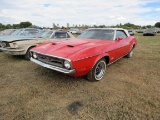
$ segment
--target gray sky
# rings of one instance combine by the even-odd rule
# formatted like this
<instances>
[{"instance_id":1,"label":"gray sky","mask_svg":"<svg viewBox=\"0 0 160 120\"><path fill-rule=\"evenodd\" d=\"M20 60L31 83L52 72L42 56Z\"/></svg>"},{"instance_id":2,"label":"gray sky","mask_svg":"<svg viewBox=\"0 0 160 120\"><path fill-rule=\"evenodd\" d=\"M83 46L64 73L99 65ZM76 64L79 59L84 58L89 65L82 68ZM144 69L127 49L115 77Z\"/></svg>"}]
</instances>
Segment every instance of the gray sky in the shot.
<instances>
[{"instance_id":1,"label":"gray sky","mask_svg":"<svg viewBox=\"0 0 160 120\"><path fill-rule=\"evenodd\" d=\"M121 23L123 24L129 22L138 25L153 25L157 22L160 22L160 1L158 0L117 0L119 1L111 0L1 0L0 3L0 23L7 24L14 24L19 23L23 21L29 21L36 25L43 27L52 27L52 23L58 24L61 26L66 26L68 22L70 25L77 24L98 25L102 25L102 24L110 26L111 25L115 25Z\"/></svg>"}]
</instances>

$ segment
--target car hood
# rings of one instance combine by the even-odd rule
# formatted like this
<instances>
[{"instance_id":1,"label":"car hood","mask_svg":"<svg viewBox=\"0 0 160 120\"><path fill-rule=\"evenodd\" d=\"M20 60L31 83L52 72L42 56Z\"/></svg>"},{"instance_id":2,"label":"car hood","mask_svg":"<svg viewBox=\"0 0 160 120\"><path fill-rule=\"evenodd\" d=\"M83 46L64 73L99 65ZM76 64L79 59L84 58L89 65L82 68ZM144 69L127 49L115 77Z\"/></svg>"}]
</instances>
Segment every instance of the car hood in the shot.
<instances>
[{"instance_id":1,"label":"car hood","mask_svg":"<svg viewBox=\"0 0 160 120\"><path fill-rule=\"evenodd\" d=\"M44 54L48 55L61 57L65 58L69 58L69 56L72 56L81 51L84 51L86 49L95 48L95 47L97 48L101 46L107 45L108 43L108 45L112 43L112 41L102 40L85 39L71 39L73 40L65 41L61 41L51 42L46 44L40 45L32 49L34 51ZM98 53L98 50L97 51Z\"/></svg>"}]
</instances>

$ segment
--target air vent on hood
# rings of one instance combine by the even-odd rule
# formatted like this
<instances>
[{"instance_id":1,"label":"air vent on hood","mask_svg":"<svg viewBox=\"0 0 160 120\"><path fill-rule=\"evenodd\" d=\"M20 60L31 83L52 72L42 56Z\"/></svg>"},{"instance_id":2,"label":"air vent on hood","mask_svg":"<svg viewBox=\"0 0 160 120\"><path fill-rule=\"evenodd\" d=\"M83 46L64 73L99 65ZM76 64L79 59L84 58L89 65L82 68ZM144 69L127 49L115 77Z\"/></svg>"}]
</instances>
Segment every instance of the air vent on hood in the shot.
<instances>
[{"instance_id":1,"label":"air vent on hood","mask_svg":"<svg viewBox=\"0 0 160 120\"><path fill-rule=\"evenodd\" d=\"M57 44L53 42L52 45L56 45Z\"/></svg>"},{"instance_id":2,"label":"air vent on hood","mask_svg":"<svg viewBox=\"0 0 160 120\"><path fill-rule=\"evenodd\" d=\"M72 45L66 45L69 47L75 47Z\"/></svg>"}]
</instances>

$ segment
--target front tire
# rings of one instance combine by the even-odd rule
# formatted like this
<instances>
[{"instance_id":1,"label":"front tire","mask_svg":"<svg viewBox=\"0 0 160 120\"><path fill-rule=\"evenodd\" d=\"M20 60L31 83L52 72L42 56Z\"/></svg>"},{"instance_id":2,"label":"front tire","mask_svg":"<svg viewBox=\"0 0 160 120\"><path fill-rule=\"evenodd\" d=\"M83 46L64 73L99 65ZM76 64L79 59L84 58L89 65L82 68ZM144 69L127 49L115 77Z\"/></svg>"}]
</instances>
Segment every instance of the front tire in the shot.
<instances>
[{"instance_id":1,"label":"front tire","mask_svg":"<svg viewBox=\"0 0 160 120\"><path fill-rule=\"evenodd\" d=\"M30 47L27 51L25 55L25 59L30 60L31 56L30 51L33 47Z\"/></svg>"},{"instance_id":2,"label":"front tire","mask_svg":"<svg viewBox=\"0 0 160 120\"><path fill-rule=\"evenodd\" d=\"M99 60L94 66L88 74L87 77L90 81L94 81L92 82L98 81L102 79L105 73L106 69L106 62L104 58L103 58Z\"/></svg>"}]
</instances>

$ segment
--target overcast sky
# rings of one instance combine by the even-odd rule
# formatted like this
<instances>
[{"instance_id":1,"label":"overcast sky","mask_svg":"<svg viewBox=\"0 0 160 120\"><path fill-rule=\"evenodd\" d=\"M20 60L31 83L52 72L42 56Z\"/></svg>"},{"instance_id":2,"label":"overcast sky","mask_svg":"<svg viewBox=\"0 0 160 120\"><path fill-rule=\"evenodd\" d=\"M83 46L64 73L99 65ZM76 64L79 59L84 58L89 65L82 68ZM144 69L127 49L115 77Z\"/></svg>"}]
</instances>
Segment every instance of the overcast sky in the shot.
<instances>
[{"instance_id":1,"label":"overcast sky","mask_svg":"<svg viewBox=\"0 0 160 120\"><path fill-rule=\"evenodd\" d=\"M29 21L33 23L35 25L43 27L52 27L52 23L58 24L61 26L66 26L68 22L71 25L75 24L100 25L104 24L109 26L112 25L128 23L132 23L138 25L153 25L157 22L160 21L160 0L105 0L0 0L0 23L5 24L14 24L19 23L23 21Z\"/></svg>"}]
</instances>

